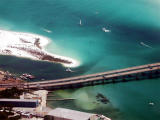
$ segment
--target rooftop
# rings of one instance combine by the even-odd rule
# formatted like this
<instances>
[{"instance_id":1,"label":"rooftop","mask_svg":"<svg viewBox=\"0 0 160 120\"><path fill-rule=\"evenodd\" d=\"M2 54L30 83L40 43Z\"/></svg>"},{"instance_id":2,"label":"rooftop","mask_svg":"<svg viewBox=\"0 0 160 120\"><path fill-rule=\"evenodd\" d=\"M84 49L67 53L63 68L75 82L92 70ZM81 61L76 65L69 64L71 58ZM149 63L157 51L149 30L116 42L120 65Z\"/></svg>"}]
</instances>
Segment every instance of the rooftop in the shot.
<instances>
[{"instance_id":1,"label":"rooftop","mask_svg":"<svg viewBox=\"0 0 160 120\"><path fill-rule=\"evenodd\" d=\"M68 109L61 108L57 108L53 110L48 113L47 115L51 116L55 116L61 118L65 118L73 120L87 120L92 116L96 114L82 112Z\"/></svg>"},{"instance_id":2,"label":"rooftop","mask_svg":"<svg viewBox=\"0 0 160 120\"><path fill-rule=\"evenodd\" d=\"M14 101L19 102L37 102L37 100L31 99L0 99L0 102L11 101L13 101L16 102Z\"/></svg>"}]
</instances>

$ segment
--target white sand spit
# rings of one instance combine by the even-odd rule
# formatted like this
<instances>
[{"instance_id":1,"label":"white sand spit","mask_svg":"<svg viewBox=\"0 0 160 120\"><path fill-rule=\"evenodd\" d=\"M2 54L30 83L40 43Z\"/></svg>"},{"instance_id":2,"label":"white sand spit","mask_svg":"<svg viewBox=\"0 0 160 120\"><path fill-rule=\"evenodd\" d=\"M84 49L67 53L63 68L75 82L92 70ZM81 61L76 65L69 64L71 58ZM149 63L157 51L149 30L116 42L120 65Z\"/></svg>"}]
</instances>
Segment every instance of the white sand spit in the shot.
<instances>
[{"instance_id":1,"label":"white sand spit","mask_svg":"<svg viewBox=\"0 0 160 120\"><path fill-rule=\"evenodd\" d=\"M60 63L67 67L75 67L79 65L79 63L75 60L71 58L67 57L65 57L57 55L50 53L45 50L45 46L47 46L50 40L49 38L34 34L28 33L13 32L11 31L0 30L0 54L3 55L11 55L15 56L20 57L30 58L34 60L43 60L51 62L55 62Z\"/></svg>"}]
</instances>

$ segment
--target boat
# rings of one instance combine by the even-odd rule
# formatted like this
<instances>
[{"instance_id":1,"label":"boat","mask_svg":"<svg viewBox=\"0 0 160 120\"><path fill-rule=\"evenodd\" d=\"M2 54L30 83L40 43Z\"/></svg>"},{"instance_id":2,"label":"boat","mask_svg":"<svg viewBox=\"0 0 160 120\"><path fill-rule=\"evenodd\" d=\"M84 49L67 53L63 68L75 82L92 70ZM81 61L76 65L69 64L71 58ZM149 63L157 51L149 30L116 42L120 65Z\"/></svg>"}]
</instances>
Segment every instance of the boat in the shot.
<instances>
[{"instance_id":1,"label":"boat","mask_svg":"<svg viewBox=\"0 0 160 120\"><path fill-rule=\"evenodd\" d=\"M67 68L66 71L69 72L75 72L73 71L69 68Z\"/></svg>"},{"instance_id":2,"label":"boat","mask_svg":"<svg viewBox=\"0 0 160 120\"><path fill-rule=\"evenodd\" d=\"M90 120L111 120L111 119L103 115L96 114L92 116L91 115Z\"/></svg>"},{"instance_id":3,"label":"boat","mask_svg":"<svg viewBox=\"0 0 160 120\"><path fill-rule=\"evenodd\" d=\"M25 79L34 79L35 77L35 76L25 73L21 75L20 78Z\"/></svg>"},{"instance_id":4,"label":"boat","mask_svg":"<svg viewBox=\"0 0 160 120\"><path fill-rule=\"evenodd\" d=\"M155 103L151 102L148 104L153 106L154 104Z\"/></svg>"},{"instance_id":5,"label":"boat","mask_svg":"<svg viewBox=\"0 0 160 120\"><path fill-rule=\"evenodd\" d=\"M104 27L101 29L105 32L110 32L110 30L109 30Z\"/></svg>"},{"instance_id":6,"label":"boat","mask_svg":"<svg viewBox=\"0 0 160 120\"><path fill-rule=\"evenodd\" d=\"M82 23L81 18L79 24L82 25Z\"/></svg>"}]
</instances>

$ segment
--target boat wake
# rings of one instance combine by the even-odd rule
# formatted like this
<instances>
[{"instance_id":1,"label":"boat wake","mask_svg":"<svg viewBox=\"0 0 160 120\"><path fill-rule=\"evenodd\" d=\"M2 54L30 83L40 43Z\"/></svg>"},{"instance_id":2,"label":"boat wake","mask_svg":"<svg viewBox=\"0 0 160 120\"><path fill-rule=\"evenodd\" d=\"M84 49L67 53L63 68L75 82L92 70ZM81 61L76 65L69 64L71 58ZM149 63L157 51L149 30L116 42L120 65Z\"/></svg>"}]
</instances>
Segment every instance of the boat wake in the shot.
<instances>
[{"instance_id":1,"label":"boat wake","mask_svg":"<svg viewBox=\"0 0 160 120\"><path fill-rule=\"evenodd\" d=\"M42 28L42 30L48 33L52 33L52 31L44 28Z\"/></svg>"},{"instance_id":2,"label":"boat wake","mask_svg":"<svg viewBox=\"0 0 160 120\"><path fill-rule=\"evenodd\" d=\"M152 48L152 47L148 45L143 42L140 42L141 45L148 48Z\"/></svg>"}]
</instances>

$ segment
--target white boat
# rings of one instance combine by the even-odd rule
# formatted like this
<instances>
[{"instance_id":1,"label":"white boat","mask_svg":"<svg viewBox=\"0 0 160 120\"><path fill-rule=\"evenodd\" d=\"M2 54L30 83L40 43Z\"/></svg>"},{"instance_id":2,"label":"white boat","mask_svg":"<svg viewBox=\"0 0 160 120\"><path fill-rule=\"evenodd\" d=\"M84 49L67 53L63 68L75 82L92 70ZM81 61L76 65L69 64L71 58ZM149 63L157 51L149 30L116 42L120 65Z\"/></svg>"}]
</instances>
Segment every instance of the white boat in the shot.
<instances>
[{"instance_id":1,"label":"white boat","mask_svg":"<svg viewBox=\"0 0 160 120\"><path fill-rule=\"evenodd\" d=\"M105 32L110 32L110 30L109 30L104 27L101 29Z\"/></svg>"},{"instance_id":2,"label":"white boat","mask_svg":"<svg viewBox=\"0 0 160 120\"><path fill-rule=\"evenodd\" d=\"M155 103L151 102L148 104L153 106L154 104Z\"/></svg>"},{"instance_id":3,"label":"white boat","mask_svg":"<svg viewBox=\"0 0 160 120\"><path fill-rule=\"evenodd\" d=\"M82 23L81 18L79 24L82 25Z\"/></svg>"},{"instance_id":4,"label":"white boat","mask_svg":"<svg viewBox=\"0 0 160 120\"><path fill-rule=\"evenodd\" d=\"M73 71L69 68L67 68L66 71L69 72L75 72Z\"/></svg>"}]
</instances>

